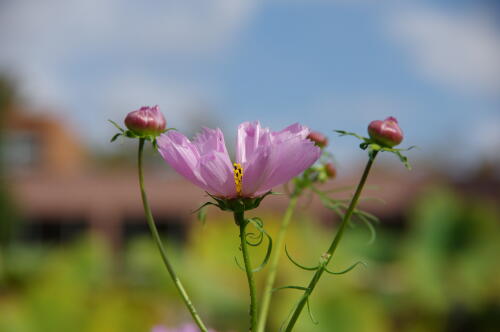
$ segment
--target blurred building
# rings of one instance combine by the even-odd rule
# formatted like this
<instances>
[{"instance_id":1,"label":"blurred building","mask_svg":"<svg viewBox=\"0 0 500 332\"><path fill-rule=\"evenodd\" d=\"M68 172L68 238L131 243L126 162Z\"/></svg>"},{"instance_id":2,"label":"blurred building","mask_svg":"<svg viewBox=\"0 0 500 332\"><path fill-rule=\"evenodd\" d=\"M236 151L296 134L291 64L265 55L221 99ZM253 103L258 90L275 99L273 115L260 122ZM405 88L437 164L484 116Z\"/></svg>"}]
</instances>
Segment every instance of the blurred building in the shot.
<instances>
[{"instance_id":1,"label":"blurred building","mask_svg":"<svg viewBox=\"0 0 500 332\"><path fill-rule=\"evenodd\" d=\"M121 245L122 240L139 233L147 232L134 169L100 169L92 166L90 155L61 120L52 116L35 114L19 109L15 109L8 112L8 126L5 130L4 151L7 175L23 223L18 228L18 235L22 240L47 243L58 243L70 240L86 231L96 232L106 237L115 246ZM151 198L151 202L160 230L167 230L178 237L182 237L192 206L182 197L193 197L200 196L196 189L178 181L172 181L162 175L148 174L146 181Z\"/></svg>"},{"instance_id":2,"label":"blurred building","mask_svg":"<svg viewBox=\"0 0 500 332\"><path fill-rule=\"evenodd\" d=\"M88 231L100 234L109 240L113 246L119 246L128 239L138 234L147 234L148 231L140 198L135 166L120 164L116 167L96 167L89 153L75 137L61 119L45 115L38 115L17 109L8 113L8 127L5 131L5 151L8 176L18 209L23 221L18 230L18 237L25 241L48 243L61 243L72 239L76 236ZM188 227L194 219L193 210L207 200L203 192L167 170L163 165L158 169L147 163L146 184L151 205L160 231L182 240ZM442 177L433 177L414 171L410 173L400 169L396 171L383 166L375 168L364 194L363 208L382 218L384 226L397 228L404 227L407 211L414 199L427 184L438 181L444 181ZM304 197L298 208L298 213L311 214L327 224L331 224L333 213L322 207L318 200ZM286 207L287 201L286 196L271 196L263 202L262 209L280 214ZM356 183L360 172L354 171L351 176L344 176L328 185L333 188L348 187ZM492 187L475 179L472 183L460 183L460 188ZM348 198L353 189L352 187L333 195L338 198ZM217 210L212 208L209 215L213 221L217 221ZM488 193L494 197L498 193Z\"/></svg>"},{"instance_id":3,"label":"blurred building","mask_svg":"<svg viewBox=\"0 0 500 332\"><path fill-rule=\"evenodd\" d=\"M81 173L86 157L86 152L84 148L64 126L62 122L52 117L45 115L31 114L21 109L17 109L8 111L6 123L9 125L5 130L5 138L4 153L6 165L8 171L17 175L23 174L41 174L46 175L55 174L61 176L66 176Z\"/></svg>"}]
</instances>

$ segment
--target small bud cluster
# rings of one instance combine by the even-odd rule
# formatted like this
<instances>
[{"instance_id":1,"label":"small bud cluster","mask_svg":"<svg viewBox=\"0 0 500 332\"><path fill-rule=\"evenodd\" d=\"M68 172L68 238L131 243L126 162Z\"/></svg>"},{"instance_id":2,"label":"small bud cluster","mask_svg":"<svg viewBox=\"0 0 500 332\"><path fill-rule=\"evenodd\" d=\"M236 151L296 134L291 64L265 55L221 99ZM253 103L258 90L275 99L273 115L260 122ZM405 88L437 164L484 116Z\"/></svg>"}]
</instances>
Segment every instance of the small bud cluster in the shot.
<instances>
[{"instance_id":1,"label":"small bud cluster","mask_svg":"<svg viewBox=\"0 0 500 332\"><path fill-rule=\"evenodd\" d=\"M315 145L321 148L325 148L328 144L328 138L321 133L317 132L311 132L307 137L307 138L315 143Z\"/></svg>"},{"instance_id":2,"label":"small bud cluster","mask_svg":"<svg viewBox=\"0 0 500 332\"><path fill-rule=\"evenodd\" d=\"M324 183L335 178L337 174L336 168L332 162L331 163L332 155L324 149L328 146L328 138L320 132L315 132L313 131L306 137L310 140L315 143L316 146L320 147L322 151L322 155L318 163L305 170L303 174L295 178L293 182L294 184L294 190L289 192L292 195L299 195L306 189L312 186L316 183Z\"/></svg>"},{"instance_id":3,"label":"small bud cluster","mask_svg":"<svg viewBox=\"0 0 500 332\"><path fill-rule=\"evenodd\" d=\"M330 179L334 179L337 173L336 169L332 162L326 161L328 160L323 160L322 164L318 167L316 167L316 171L315 180L318 180L320 182L325 182ZM315 143L315 145L321 148L321 149L325 149L328 145L329 141L326 136L319 132L314 131L310 132L307 138ZM324 151L323 159L328 159L329 154Z\"/></svg>"},{"instance_id":4,"label":"small bud cluster","mask_svg":"<svg viewBox=\"0 0 500 332\"><path fill-rule=\"evenodd\" d=\"M328 177L328 178L333 179L336 177L337 173L337 171L332 162L324 164L324 166L325 172Z\"/></svg>"}]
</instances>

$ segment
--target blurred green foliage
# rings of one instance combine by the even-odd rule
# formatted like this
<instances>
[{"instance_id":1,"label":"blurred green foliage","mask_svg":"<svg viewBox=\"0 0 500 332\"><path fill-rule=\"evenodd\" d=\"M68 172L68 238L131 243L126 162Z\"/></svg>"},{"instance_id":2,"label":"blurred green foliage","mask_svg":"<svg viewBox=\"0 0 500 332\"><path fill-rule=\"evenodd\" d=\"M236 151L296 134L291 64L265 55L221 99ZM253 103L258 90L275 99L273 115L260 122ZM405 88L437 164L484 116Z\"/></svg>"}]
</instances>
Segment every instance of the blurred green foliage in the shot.
<instances>
[{"instance_id":1,"label":"blurred green foliage","mask_svg":"<svg viewBox=\"0 0 500 332\"><path fill-rule=\"evenodd\" d=\"M371 235L364 227L357 227L349 230L330 266L331 270L340 270L359 260L366 261L368 268L358 267L346 275L324 277L311 299L311 308L320 325L314 325L305 311L297 325L297 331L355 331L497 331L500 324L500 223L497 208L472 197L463 197L446 188L430 188L413 206L404 229L381 228L375 245L366 245ZM165 271L154 243L148 238L138 238L128 244L124 252L113 253L98 239L88 237L64 248L12 246L4 253L0 268L0 332L102 331L107 332L148 331L154 325L176 326L190 319ZM234 256L238 254L238 232L231 218L214 221L209 212L207 224L194 224L187 243L181 247L170 241L167 246L190 294L208 323L219 331L244 331L247 323L247 289L244 274L234 263ZM292 224L286 245L294 258L306 265L313 265L330 241L333 231L310 221L307 216L298 214ZM301 293L295 290L281 290L276 293L271 308L269 331L277 331ZM311 272L299 270L282 257L276 286L307 284ZM276 234L279 218L270 215L262 216L270 233ZM264 253L257 249L252 253L255 265ZM265 276L265 269L257 274L260 290Z\"/></svg>"}]
</instances>

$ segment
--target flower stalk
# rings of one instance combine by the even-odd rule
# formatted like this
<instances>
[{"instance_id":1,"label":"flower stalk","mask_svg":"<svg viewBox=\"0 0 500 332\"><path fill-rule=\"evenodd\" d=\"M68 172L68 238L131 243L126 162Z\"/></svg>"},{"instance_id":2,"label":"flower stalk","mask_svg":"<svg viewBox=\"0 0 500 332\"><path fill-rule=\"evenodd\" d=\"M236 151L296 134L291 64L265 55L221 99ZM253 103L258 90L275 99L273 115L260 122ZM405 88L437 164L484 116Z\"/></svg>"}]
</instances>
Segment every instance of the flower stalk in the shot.
<instances>
[{"instance_id":1,"label":"flower stalk","mask_svg":"<svg viewBox=\"0 0 500 332\"><path fill-rule=\"evenodd\" d=\"M235 223L239 226L240 232L240 238L242 255L243 257L245 270L247 277L249 287L250 299L250 327L249 331L254 332L257 324L257 306L256 289L254 277L249 254L248 249L246 237L246 227L249 223L244 217L244 211L234 211L234 217Z\"/></svg>"},{"instance_id":2,"label":"flower stalk","mask_svg":"<svg viewBox=\"0 0 500 332\"><path fill-rule=\"evenodd\" d=\"M297 192L291 194L289 203L281 224L275 243L275 249L272 254L270 261L269 271L265 283L259 316L257 330L257 332L264 332L265 330L269 309L273 292L274 284L276 277L277 269L287 229L293 215L299 196Z\"/></svg>"},{"instance_id":3,"label":"flower stalk","mask_svg":"<svg viewBox=\"0 0 500 332\"><path fill-rule=\"evenodd\" d=\"M138 169L139 183L141 192L141 196L148 226L149 226L152 236L157 245L164 263L170 276L171 277L178 292L196 324L202 332L207 332L207 329L188 296L186 291L183 286L167 256L166 252L157 229L154 221L149 203L147 197L144 185L143 166L143 150L145 141L144 137L139 139L138 160Z\"/></svg>"},{"instance_id":4,"label":"flower stalk","mask_svg":"<svg viewBox=\"0 0 500 332\"><path fill-rule=\"evenodd\" d=\"M335 236L326 253L324 253L321 257L319 266L295 308L285 330L286 332L290 332L293 328L310 296L325 270L343 236L346 227L355 209L368 176L375 159L378 151L372 151L354 195L343 218L342 222Z\"/></svg>"}]
</instances>

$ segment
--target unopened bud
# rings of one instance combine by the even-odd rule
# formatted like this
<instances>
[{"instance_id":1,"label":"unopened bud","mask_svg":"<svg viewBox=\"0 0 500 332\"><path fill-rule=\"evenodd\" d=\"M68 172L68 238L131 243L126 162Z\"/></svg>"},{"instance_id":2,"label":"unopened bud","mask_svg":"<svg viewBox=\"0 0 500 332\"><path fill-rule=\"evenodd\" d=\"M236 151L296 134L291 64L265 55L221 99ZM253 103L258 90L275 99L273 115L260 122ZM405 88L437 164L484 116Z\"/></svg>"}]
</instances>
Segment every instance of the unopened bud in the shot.
<instances>
[{"instance_id":1,"label":"unopened bud","mask_svg":"<svg viewBox=\"0 0 500 332\"><path fill-rule=\"evenodd\" d=\"M328 138L322 134L318 132L310 132L307 138L315 143L315 145L321 148L323 148L327 146L328 144Z\"/></svg>"},{"instance_id":2,"label":"unopened bud","mask_svg":"<svg viewBox=\"0 0 500 332\"><path fill-rule=\"evenodd\" d=\"M324 165L324 167L325 171L328 177L328 178L333 179L336 177L337 173L337 171L335 167L332 163L328 163Z\"/></svg>"},{"instance_id":3,"label":"unopened bud","mask_svg":"<svg viewBox=\"0 0 500 332\"><path fill-rule=\"evenodd\" d=\"M160 111L158 106L149 107L147 106L142 106L139 110L133 111L128 114L125 119L125 124L127 128L136 134L143 136L157 136L161 134L165 130L166 126L166 121L163 115Z\"/></svg>"},{"instance_id":4,"label":"unopened bud","mask_svg":"<svg viewBox=\"0 0 500 332\"><path fill-rule=\"evenodd\" d=\"M384 120L376 120L371 122L368 127L368 132L370 137L375 141L380 144L385 146L392 147L397 145L401 143L403 139L403 133L401 129L398 124L397 119L393 117L389 117Z\"/></svg>"}]
</instances>

